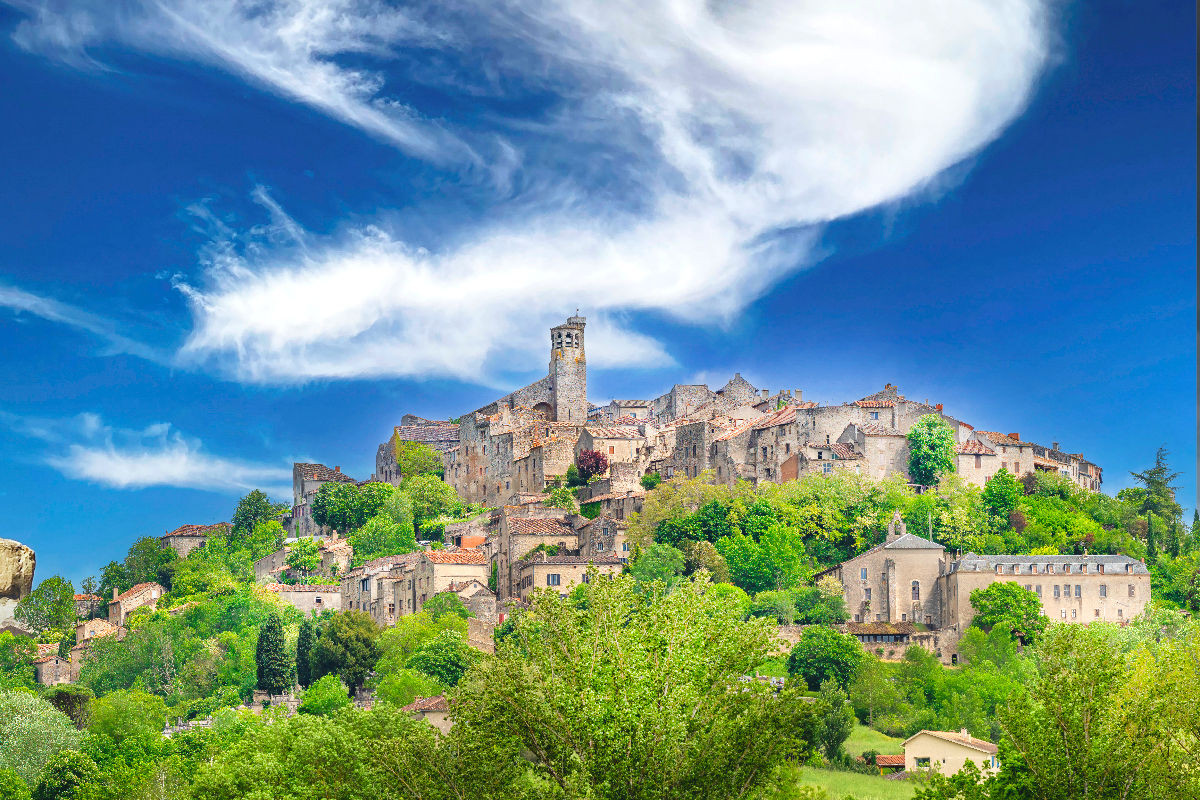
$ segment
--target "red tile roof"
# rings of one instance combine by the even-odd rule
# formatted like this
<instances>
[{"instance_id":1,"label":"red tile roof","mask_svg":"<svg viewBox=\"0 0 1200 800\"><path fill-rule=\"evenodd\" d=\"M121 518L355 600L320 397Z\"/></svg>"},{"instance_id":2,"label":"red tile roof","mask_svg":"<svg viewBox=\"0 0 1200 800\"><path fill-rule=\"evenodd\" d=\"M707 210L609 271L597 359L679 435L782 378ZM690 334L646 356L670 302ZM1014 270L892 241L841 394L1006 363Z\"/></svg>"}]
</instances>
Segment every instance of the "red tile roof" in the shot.
<instances>
[{"instance_id":1,"label":"red tile roof","mask_svg":"<svg viewBox=\"0 0 1200 800\"><path fill-rule=\"evenodd\" d=\"M335 584L325 585L296 584L294 585L275 583L265 584L263 588L272 592L322 592L329 593L338 591L339 586Z\"/></svg>"},{"instance_id":2,"label":"red tile roof","mask_svg":"<svg viewBox=\"0 0 1200 800\"><path fill-rule=\"evenodd\" d=\"M443 424L398 426L394 427L394 437L402 441L407 441L423 443L431 446L451 444L458 444L460 435L459 426L448 423Z\"/></svg>"},{"instance_id":3,"label":"red tile roof","mask_svg":"<svg viewBox=\"0 0 1200 800\"><path fill-rule=\"evenodd\" d=\"M621 559L614 556L569 556L565 555L555 556L545 555L544 550L524 556L518 563L525 564L570 565L622 565Z\"/></svg>"},{"instance_id":4,"label":"red tile roof","mask_svg":"<svg viewBox=\"0 0 1200 800\"><path fill-rule=\"evenodd\" d=\"M753 429L757 426L757 420L750 420L728 430L715 438L714 441L725 441L736 437Z\"/></svg>"},{"instance_id":5,"label":"red tile roof","mask_svg":"<svg viewBox=\"0 0 1200 800\"><path fill-rule=\"evenodd\" d=\"M155 582L143 582L132 587L128 590L118 595L113 602L125 600L151 587L157 586L165 592L165 589Z\"/></svg>"},{"instance_id":6,"label":"red tile roof","mask_svg":"<svg viewBox=\"0 0 1200 800\"><path fill-rule=\"evenodd\" d=\"M431 550L424 554L432 563L457 564L485 564L489 562L485 554L476 550L451 552L436 550Z\"/></svg>"},{"instance_id":7,"label":"red tile roof","mask_svg":"<svg viewBox=\"0 0 1200 800\"><path fill-rule=\"evenodd\" d=\"M873 400L864 399L855 402L855 404L864 408L871 408L894 407L896 403L892 400L883 400L879 399Z\"/></svg>"},{"instance_id":8,"label":"red tile roof","mask_svg":"<svg viewBox=\"0 0 1200 800\"><path fill-rule=\"evenodd\" d=\"M181 536L207 536L212 534L221 532L232 527L230 523L226 522L221 522L207 525L193 524L189 524L183 525L159 538L163 538Z\"/></svg>"},{"instance_id":9,"label":"red tile roof","mask_svg":"<svg viewBox=\"0 0 1200 800\"><path fill-rule=\"evenodd\" d=\"M412 703L402 708L401 711L410 713L417 712L444 712L448 711L448 706L447 701L444 695L426 698L418 698Z\"/></svg>"},{"instance_id":10,"label":"red tile roof","mask_svg":"<svg viewBox=\"0 0 1200 800\"><path fill-rule=\"evenodd\" d=\"M1017 447L1032 447L1031 443L1021 441L999 432L976 430L977 433L987 438L996 444Z\"/></svg>"},{"instance_id":11,"label":"red tile roof","mask_svg":"<svg viewBox=\"0 0 1200 800\"><path fill-rule=\"evenodd\" d=\"M295 467L300 471L301 477L307 480L326 481L336 481L352 483L358 483L355 479L339 471L333 470L322 464L308 463L296 463Z\"/></svg>"},{"instance_id":12,"label":"red tile roof","mask_svg":"<svg viewBox=\"0 0 1200 800\"><path fill-rule=\"evenodd\" d=\"M754 424L754 429L762 429L791 423L795 421L796 415L796 406L789 405L779 409Z\"/></svg>"},{"instance_id":13,"label":"red tile roof","mask_svg":"<svg viewBox=\"0 0 1200 800\"><path fill-rule=\"evenodd\" d=\"M515 534L526 535L573 535L573 531L562 520L541 518L511 518L508 523Z\"/></svg>"},{"instance_id":14,"label":"red tile roof","mask_svg":"<svg viewBox=\"0 0 1200 800\"><path fill-rule=\"evenodd\" d=\"M978 739L964 732L954 732L923 730L905 740L905 744L921 734L927 734L938 738L967 746L994 755L999 751L997 745L985 740Z\"/></svg>"},{"instance_id":15,"label":"red tile roof","mask_svg":"<svg viewBox=\"0 0 1200 800\"><path fill-rule=\"evenodd\" d=\"M642 434L635 428L631 427L618 427L588 426L584 429L594 438L599 439L638 439L643 438Z\"/></svg>"},{"instance_id":16,"label":"red tile roof","mask_svg":"<svg viewBox=\"0 0 1200 800\"><path fill-rule=\"evenodd\" d=\"M895 755L883 754L877 754L875 758L875 762L878 767L905 767L905 756L902 754Z\"/></svg>"},{"instance_id":17,"label":"red tile roof","mask_svg":"<svg viewBox=\"0 0 1200 800\"><path fill-rule=\"evenodd\" d=\"M100 599L98 595L92 594L74 594L74 601L78 602L89 601L97 601Z\"/></svg>"},{"instance_id":18,"label":"red tile roof","mask_svg":"<svg viewBox=\"0 0 1200 800\"><path fill-rule=\"evenodd\" d=\"M958 445L957 452L963 455L995 455L997 452L978 441L973 439Z\"/></svg>"}]
</instances>

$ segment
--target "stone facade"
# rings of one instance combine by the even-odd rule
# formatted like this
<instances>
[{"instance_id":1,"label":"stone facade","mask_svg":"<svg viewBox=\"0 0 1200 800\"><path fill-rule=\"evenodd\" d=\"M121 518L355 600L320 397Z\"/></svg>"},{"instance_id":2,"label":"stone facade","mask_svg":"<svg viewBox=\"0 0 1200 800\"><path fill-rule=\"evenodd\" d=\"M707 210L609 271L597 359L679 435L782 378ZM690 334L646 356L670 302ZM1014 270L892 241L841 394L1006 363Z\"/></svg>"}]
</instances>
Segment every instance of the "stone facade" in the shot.
<instances>
[{"instance_id":1,"label":"stone facade","mask_svg":"<svg viewBox=\"0 0 1200 800\"><path fill-rule=\"evenodd\" d=\"M424 444L443 454L453 451L459 444L459 425L445 420L427 420L407 413L402 419L401 425L394 428L392 436L378 447L376 455L376 473L372 476L374 480L399 486L403 478L396 460L396 447L399 442L408 441Z\"/></svg>"},{"instance_id":2,"label":"stone facade","mask_svg":"<svg viewBox=\"0 0 1200 800\"><path fill-rule=\"evenodd\" d=\"M881 625L887 628L862 628L854 635L879 636L907 636L901 644L921 644L947 663L957 663L957 644L975 616L969 594L999 581L1016 582L1040 596L1043 613L1052 620L1076 623L1095 621L1126 622L1142 613L1150 601L1150 574L1143 563L1122 555L982 556L967 554L957 559L948 558L942 545L907 533L898 513L891 524L885 542L824 572L840 580L853 625ZM875 640L863 640L868 649L874 649Z\"/></svg>"},{"instance_id":3,"label":"stone facade","mask_svg":"<svg viewBox=\"0 0 1200 800\"><path fill-rule=\"evenodd\" d=\"M108 604L108 621L117 626L124 626L126 617L135 610L143 607L156 608L157 602L165 593L165 587L153 582L139 583L119 595L114 587L113 598Z\"/></svg>"},{"instance_id":4,"label":"stone facade","mask_svg":"<svg viewBox=\"0 0 1200 800\"><path fill-rule=\"evenodd\" d=\"M531 594L537 589L547 587L565 597L575 585L587 582L590 571L594 570L601 575L620 574L624 562L617 558L573 556L549 556L542 551L521 560L513 567L517 582L514 588L515 597L522 602L527 602Z\"/></svg>"},{"instance_id":5,"label":"stone facade","mask_svg":"<svg viewBox=\"0 0 1200 800\"><path fill-rule=\"evenodd\" d=\"M319 541L319 550L321 559L320 574L333 578L343 575L349 570L353 555L353 549L348 540L334 534ZM297 540L293 539L286 542L284 547L254 562L255 578L260 583L275 583L288 572L286 565L289 550L288 546Z\"/></svg>"},{"instance_id":6,"label":"stone facade","mask_svg":"<svg viewBox=\"0 0 1200 800\"><path fill-rule=\"evenodd\" d=\"M372 560L350 570L342 577L340 585L341 606L345 610L356 610L368 613L380 625L391 625L399 615L414 613L412 608L396 602L394 587L399 583L411 582L412 573L421 553L410 553L401 555L388 556Z\"/></svg>"},{"instance_id":7,"label":"stone facade","mask_svg":"<svg viewBox=\"0 0 1200 800\"><path fill-rule=\"evenodd\" d=\"M51 686L71 682L72 678L71 662L67 659L61 658L56 654L52 654L36 658L33 663L35 671L35 679L41 686Z\"/></svg>"},{"instance_id":8,"label":"stone facade","mask_svg":"<svg viewBox=\"0 0 1200 800\"><path fill-rule=\"evenodd\" d=\"M209 536L215 534L226 534L233 527L227 521L208 525L189 524L181 526L172 531L161 536L160 540L163 546L174 550L180 558L185 558L189 554L203 545Z\"/></svg>"},{"instance_id":9,"label":"stone facade","mask_svg":"<svg viewBox=\"0 0 1200 800\"><path fill-rule=\"evenodd\" d=\"M293 585L276 583L265 585L265 589L279 597L282 602L292 606L306 615L328 611L341 611L341 598L338 585L315 585L297 584Z\"/></svg>"},{"instance_id":10,"label":"stone facade","mask_svg":"<svg viewBox=\"0 0 1200 800\"><path fill-rule=\"evenodd\" d=\"M331 469L322 464L304 463L295 463L293 469L293 509L285 527L290 537L310 537L321 533L320 528L312 518L311 502L322 485L332 481L356 483L355 479L341 472L340 465Z\"/></svg>"}]
</instances>

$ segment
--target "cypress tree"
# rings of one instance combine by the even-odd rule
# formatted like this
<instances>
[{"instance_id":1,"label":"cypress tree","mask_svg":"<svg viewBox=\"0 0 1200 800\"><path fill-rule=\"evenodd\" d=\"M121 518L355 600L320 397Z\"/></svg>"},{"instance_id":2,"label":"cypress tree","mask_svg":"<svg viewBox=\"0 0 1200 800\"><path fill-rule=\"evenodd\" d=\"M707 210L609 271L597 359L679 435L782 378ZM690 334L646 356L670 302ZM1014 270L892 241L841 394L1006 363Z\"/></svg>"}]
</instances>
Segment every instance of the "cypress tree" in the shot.
<instances>
[{"instance_id":1,"label":"cypress tree","mask_svg":"<svg viewBox=\"0 0 1200 800\"><path fill-rule=\"evenodd\" d=\"M296 665L298 682L301 687L306 688L312 683L311 668L311 653L315 638L314 623L306 618L300 625L297 642Z\"/></svg>"},{"instance_id":2,"label":"cypress tree","mask_svg":"<svg viewBox=\"0 0 1200 800\"><path fill-rule=\"evenodd\" d=\"M256 651L257 682L258 688L274 695L281 694L292 686L293 666L286 650L286 644L281 620L277 614L272 613L260 630Z\"/></svg>"},{"instance_id":3,"label":"cypress tree","mask_svg":"<svg viewBox=\"0 0 1200 800\"><path fill-rule=\"evenodd\" d=\"M1154 529L1154 519L1152 514L1147 514L1146 558L1147 563L1152 564L1157 560L1157 550Z\"/></svg>"},{"instance_id":4,"label":"cypress tree","mask_svg":"<svg viewBox=\"0 0 1200 800\"><path fill-rule=\"evenodd\" d=\"M1167 550L1172 558L1177 558L1180 554L1180 523L1177 521L1172 521L1170 529L1169 538L1167 542Z\"/></svg>"}]
</instances>

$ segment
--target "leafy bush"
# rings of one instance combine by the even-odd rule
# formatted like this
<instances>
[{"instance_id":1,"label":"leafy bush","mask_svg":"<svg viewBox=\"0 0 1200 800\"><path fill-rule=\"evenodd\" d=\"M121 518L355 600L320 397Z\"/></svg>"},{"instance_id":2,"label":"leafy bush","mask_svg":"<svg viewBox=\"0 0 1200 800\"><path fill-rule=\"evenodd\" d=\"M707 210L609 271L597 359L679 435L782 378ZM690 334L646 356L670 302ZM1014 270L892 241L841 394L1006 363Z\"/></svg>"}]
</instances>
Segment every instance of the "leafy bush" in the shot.
<instances>
[{"instance_id":1,"label":"leafy bush","mask_svg":"<svg viewBox=\"0 0 1200 800\"><path fill-rule=\"evenodd\" d=\"M86 796L99 782L100 772L94 760L83 754L73 751L64 751L52 758L42 773L32 793L33 800L72 800Z\"/></svg>"},{"instance_id":2,"label":"leafy bush","mask_svg":"<svg viewBox=\"0 0 1200 800\"><path fill-rule=\"evenodd\" d=\"M83 737L68 717L45 700L32 693L20 690L0 692L0 756L0 767L15 770L27 784L33 785L49 761L62 752L78 749Z\"/></svg>"},{"instance_id":3,"label":"leafy bush","mask_svg":"<svg viewBox=\"0 0 1200 800\"><path fill-rule=\"evenodd\" d=\"M298 709L298 713L322 716L329 716L338 710L351 704L347 688L337 676L330 674L319 679L304 691Z\"/></svg>"}]
</instances>

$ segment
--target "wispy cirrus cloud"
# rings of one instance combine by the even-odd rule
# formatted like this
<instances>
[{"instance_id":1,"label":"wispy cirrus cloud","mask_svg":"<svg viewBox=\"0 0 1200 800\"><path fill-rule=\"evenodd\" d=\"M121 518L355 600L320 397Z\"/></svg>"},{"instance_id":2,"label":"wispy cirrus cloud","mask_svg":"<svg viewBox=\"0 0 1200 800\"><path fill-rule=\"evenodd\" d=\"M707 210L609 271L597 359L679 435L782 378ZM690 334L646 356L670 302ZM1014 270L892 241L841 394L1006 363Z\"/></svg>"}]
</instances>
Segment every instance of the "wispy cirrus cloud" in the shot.
<instances>
[{"instance_id":1,"label":"wispy cirrus cloud","mask_svg":"<svg viewBox=\"0 0 1200 800\"><path fill-rule=\"evenodd\" d=\"M159 363L169 361L171 357L155 348L129 338L119 333L116 325L110 320L77 307L14 287L0 285L0 307L18 313L25 313L89 333L103 340L107 346L107 353L125 353Z\"/></svg>"},{"instance_id":2,"label":"wispy cirrus cloud","mask_svg":"<svg viewBox=\"0 0 1200 800\"><path fill-rule=\"evenodd\" d=\"M543 354L545 324L579 308L601 322L589 353L595 363L648 366L668 358L665 346L636 332L638 315L654 314L692 325L722 324L791 273L820 259L823 226L868 209L920 201L944 175L991 143L1024 108L1050 58L1054 39L1051 3L1034 0L962 0L953 4L767 0L734 4L687 0L486 0L393 6L372 0L277 0L253 4L166 0L144 3L23 3L31 15L17 31L18 41L32 50L73 54L104 41L213 63L378 136L397 124L423 143L416 147L384 134L411 155L446 165L468 151L508 177L492 199L485 224L440 221L433 241L413 241L384 209L372 224L345 224L334 234L309 234L263 194L273 225L215 234L197 275L177 281L192 306L193 329L179 357L248 382L277 383L312 379L444 375L475 378L502 359ZM485 115L433 125L412 108L398 112L382 100L384 90L419 83L480 104L536 95L539 109L516 117L500 102Z\"/></svg>"},{"instance_id":3,"label":"wispy cirrus cloud","mask_svg":"<svg viewBox=\"0 0 1200 800\"><path fill-rule=\"evenodd\" d=\"M168 423L157 423L138 430L123 429L106 424L99 415L90 413L59 419L33 418L0 411L0 422L21 435L40 441L47 447L40 460L68 478L85 481L116 489L141 489L151 487L187 488L231 494L259 488L281 498L290 495L291 468L219 456L206 452L200 440L185 436Z\"/></svg>"}]
</instances>

